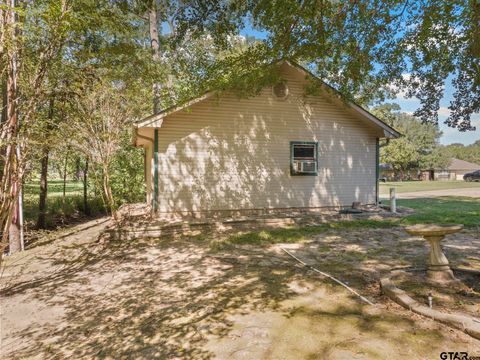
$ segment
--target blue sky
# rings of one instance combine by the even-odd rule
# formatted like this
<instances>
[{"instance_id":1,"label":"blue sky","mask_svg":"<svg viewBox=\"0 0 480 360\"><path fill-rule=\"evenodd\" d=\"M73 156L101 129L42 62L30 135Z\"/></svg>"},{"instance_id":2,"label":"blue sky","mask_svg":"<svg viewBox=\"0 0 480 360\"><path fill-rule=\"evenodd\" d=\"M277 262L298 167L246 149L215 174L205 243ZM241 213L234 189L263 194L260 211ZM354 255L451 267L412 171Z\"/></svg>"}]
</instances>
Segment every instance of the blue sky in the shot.
<instances>
[{"instance_id":1,"label":"blue sky","mask_svg":"<svg viewBox=\"0 0 480 360\"><path fill-rule=\"evenodd\" d=\"M465 145L471 144L477 140L480 140L480 114L474 114L471 118L473 125L477 127L475 131L460 132L454 128L449 127L443 123L448 116L449 112L448 108L454 89L448 83L445 89L445 94L440 104L439 117L439 127L443 134L440 140L441 144L447 145L453 143L461 143ZM399 104L403 112L412 113L420 106L418 100L414 98L408 99L403 96L403 94L399 94L395 102Z\"/></svg>"}]
</instances>

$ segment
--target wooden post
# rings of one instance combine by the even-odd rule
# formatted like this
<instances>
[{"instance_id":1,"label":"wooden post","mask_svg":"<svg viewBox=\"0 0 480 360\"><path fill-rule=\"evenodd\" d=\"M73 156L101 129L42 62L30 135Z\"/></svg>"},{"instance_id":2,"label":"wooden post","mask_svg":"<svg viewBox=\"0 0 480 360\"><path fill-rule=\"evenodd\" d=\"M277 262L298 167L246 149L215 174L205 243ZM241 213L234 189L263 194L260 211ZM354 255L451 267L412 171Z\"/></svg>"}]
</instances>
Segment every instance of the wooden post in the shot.
<instances>
[{"instance_id":1,"label":"wooden post","mask_svg":"<svg viewBox=\"0 0 480 360\"><path fill-rule=\"evenodd\" d=\"M396 213L396 189L397 188L393 187L391 188L390 189L390 209L392 213Z\"/></svg>"}]
</instances>

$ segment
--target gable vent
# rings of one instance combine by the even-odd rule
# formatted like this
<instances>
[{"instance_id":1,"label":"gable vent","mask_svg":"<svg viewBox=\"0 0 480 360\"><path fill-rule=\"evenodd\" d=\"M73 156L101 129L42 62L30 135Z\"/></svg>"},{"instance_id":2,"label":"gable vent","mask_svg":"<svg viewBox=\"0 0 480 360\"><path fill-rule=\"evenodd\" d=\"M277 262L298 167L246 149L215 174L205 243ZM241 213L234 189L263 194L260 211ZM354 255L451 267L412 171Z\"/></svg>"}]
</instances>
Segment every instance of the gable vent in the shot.
<instances>
[{"instance_id":1,"label":"gable vent","mask_svg":"<svg viewBox=\"0 0 480 360\"><path fill-rule=\"evenodd\" d=\"M284 99L288 96L289 92L288 86L284 83L276 83L272 88L273 94L276 98L280 99Z\"/></svg>"}]
</instances>

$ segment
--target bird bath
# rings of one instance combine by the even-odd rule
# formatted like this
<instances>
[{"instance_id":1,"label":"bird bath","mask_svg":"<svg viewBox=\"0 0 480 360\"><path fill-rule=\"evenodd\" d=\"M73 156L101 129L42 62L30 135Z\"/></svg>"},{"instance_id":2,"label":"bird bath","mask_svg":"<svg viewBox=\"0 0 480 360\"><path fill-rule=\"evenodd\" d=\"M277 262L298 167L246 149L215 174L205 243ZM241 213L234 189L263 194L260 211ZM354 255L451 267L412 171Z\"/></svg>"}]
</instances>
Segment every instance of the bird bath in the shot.
<instances>
[{"instance_id":1,"label":"bird bath","mask_svg":"<svg viewBox=\"0 0 480 360\"><path fill-rule=\"evenodd\" d=\"M454 276L449 264L448 260L442 250L440 243L446 235L455 233L463 229L463 225L445 225L423 224L418 224L404 228L409 235L421 236L430 243L430 250L427 273L427 278L432 281L439 283L451 282L457 280Z\"/></svg>"}]
</instances>

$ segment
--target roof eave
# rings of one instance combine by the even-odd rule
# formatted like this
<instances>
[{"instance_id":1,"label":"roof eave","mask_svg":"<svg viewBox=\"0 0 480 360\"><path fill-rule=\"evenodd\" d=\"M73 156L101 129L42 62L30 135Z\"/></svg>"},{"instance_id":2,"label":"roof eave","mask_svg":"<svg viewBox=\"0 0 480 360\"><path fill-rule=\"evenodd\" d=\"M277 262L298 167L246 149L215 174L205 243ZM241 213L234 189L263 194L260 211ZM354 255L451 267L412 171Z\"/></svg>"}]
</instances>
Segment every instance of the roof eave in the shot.
<instances>
[{"instance_id":1,"label":"roof eave","mask_svg":"<svg viewBox=\"0 0 480 360\"><path fill-rule=\"evenodd\" d=\"M147 127L160 128L163 123L163 119L171 114L185 109L197 103L207 99L214 95L216 93L213 91L209 91L198 97L190 100L180 105L173 106L162 111L156 114L150 115L136 122L135 125L138 128L143 127Z\"/></svg>"}]
</instances>

